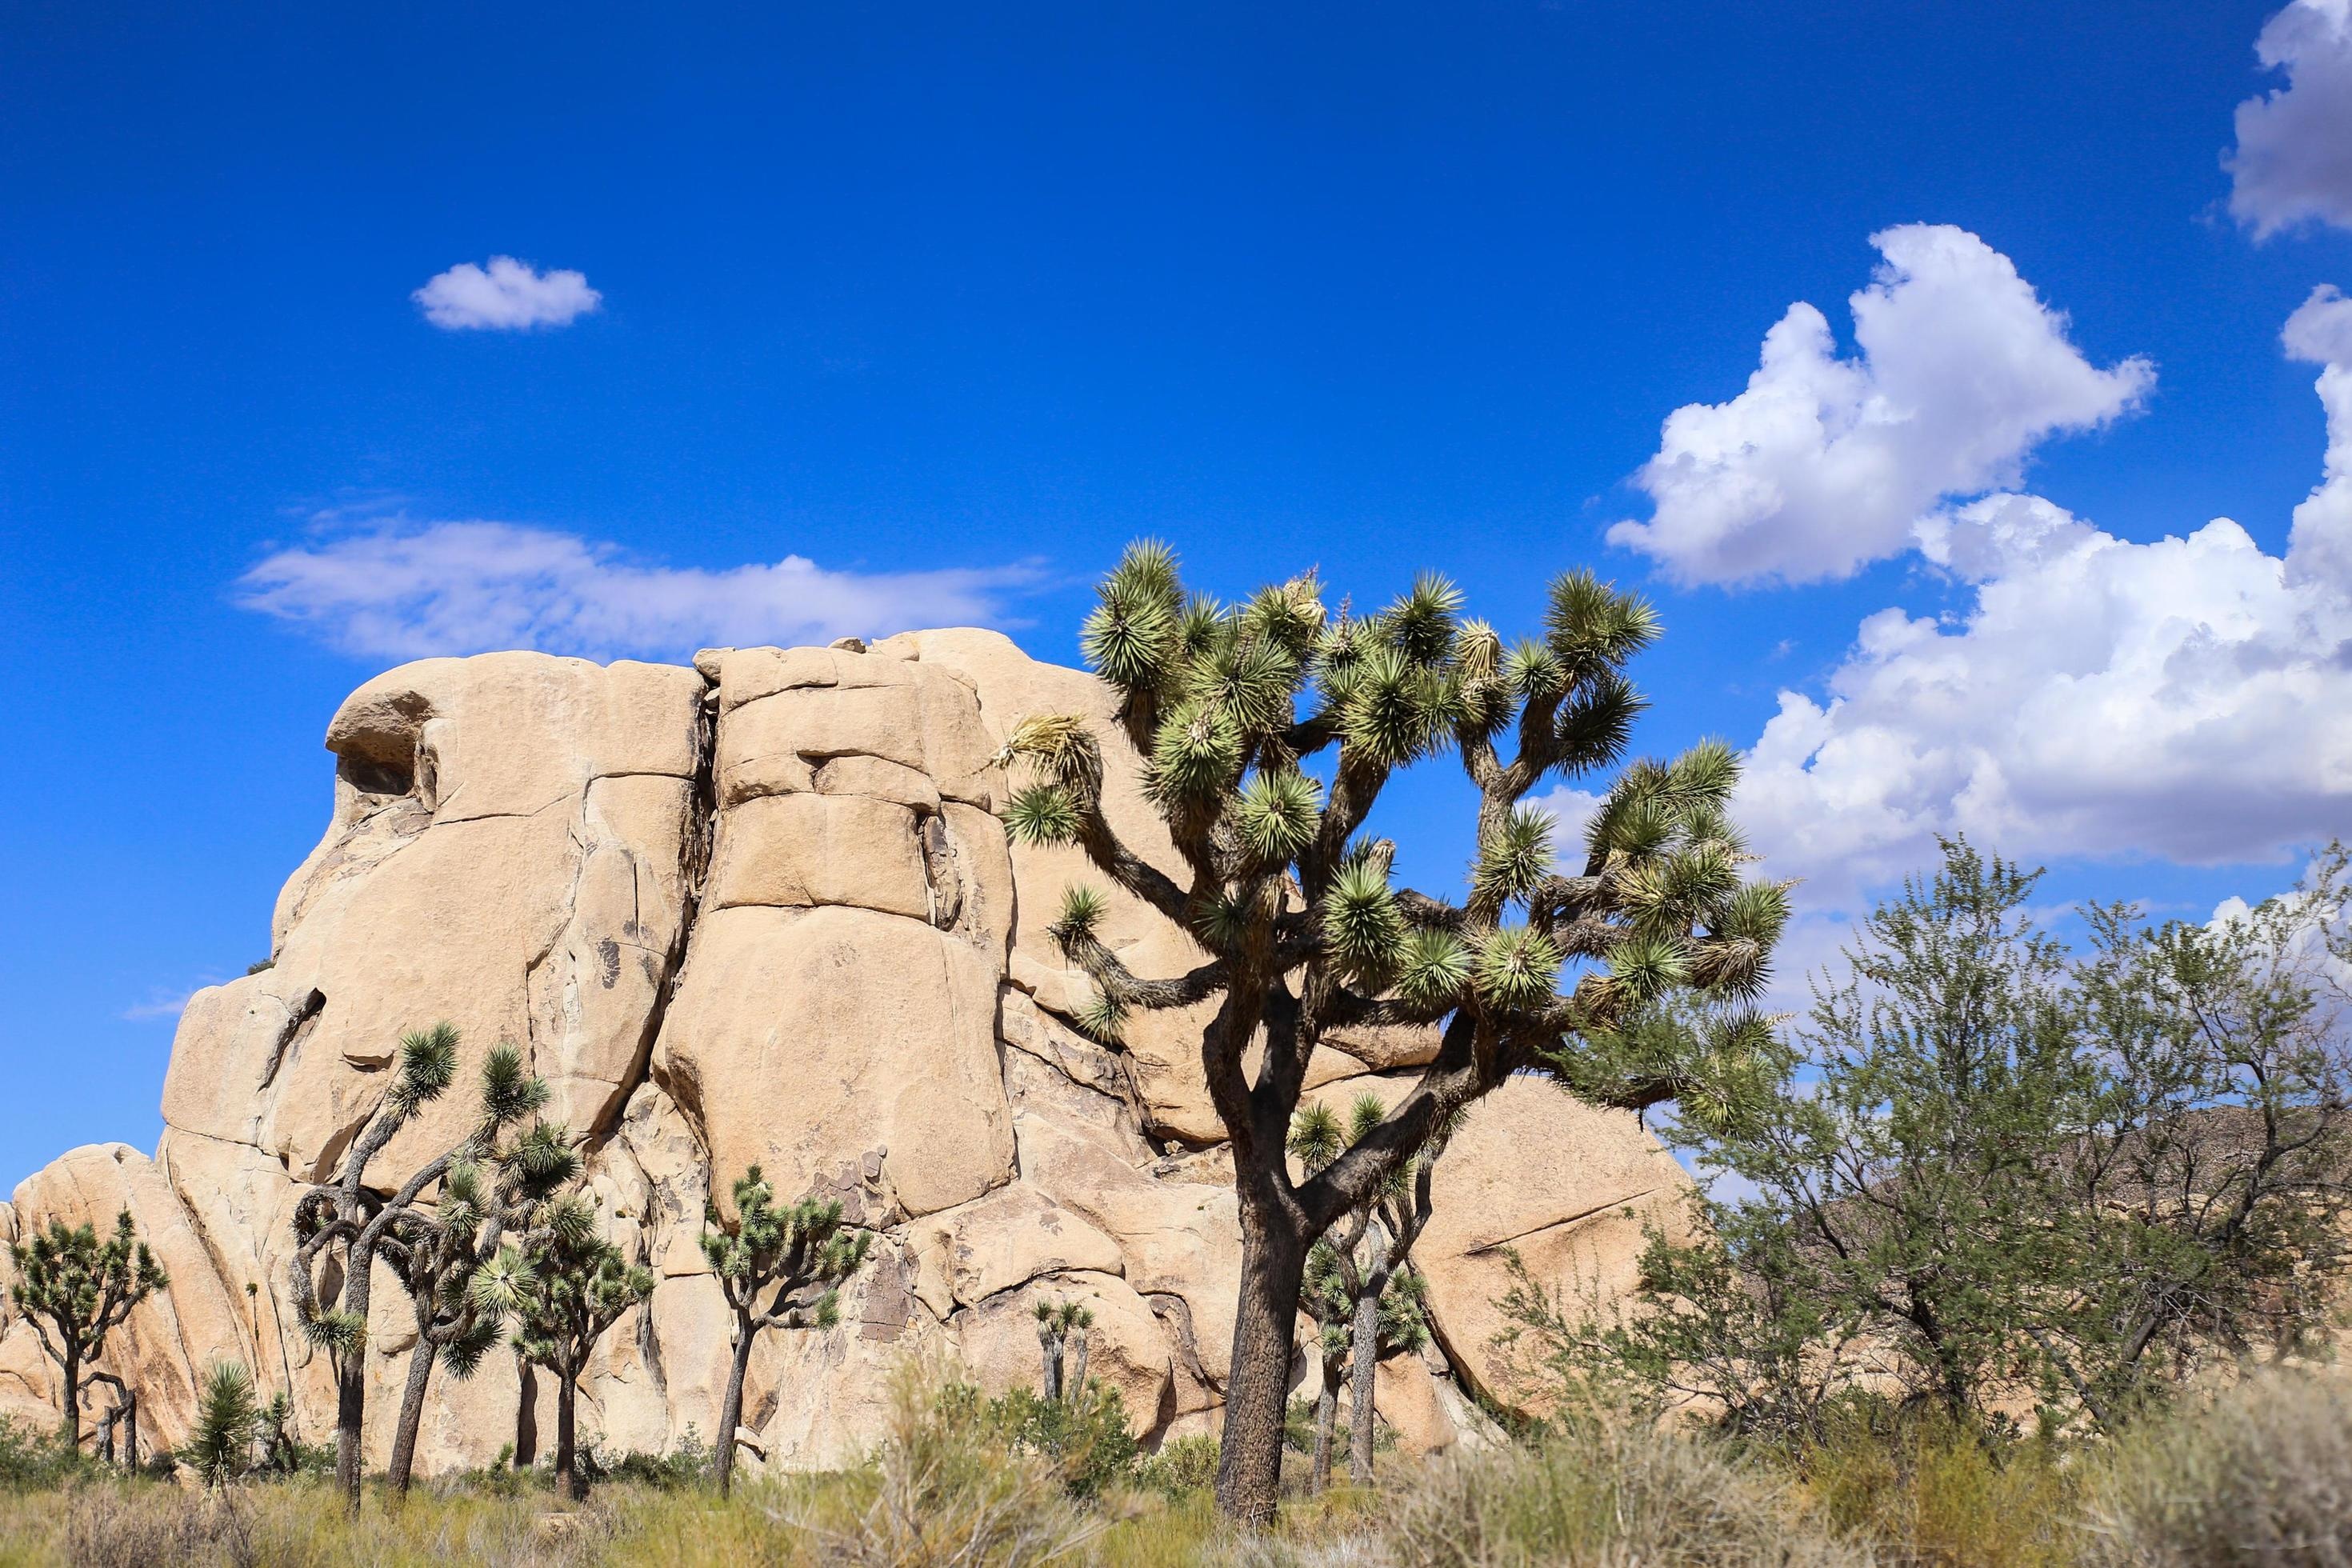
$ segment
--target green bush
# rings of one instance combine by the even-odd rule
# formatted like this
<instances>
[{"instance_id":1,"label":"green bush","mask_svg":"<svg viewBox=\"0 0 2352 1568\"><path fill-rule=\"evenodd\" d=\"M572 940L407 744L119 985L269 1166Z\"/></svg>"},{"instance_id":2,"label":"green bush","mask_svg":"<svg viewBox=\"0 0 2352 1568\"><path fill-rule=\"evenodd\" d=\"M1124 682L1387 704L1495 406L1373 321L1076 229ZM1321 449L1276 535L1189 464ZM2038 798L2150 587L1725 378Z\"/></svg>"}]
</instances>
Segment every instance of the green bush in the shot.
<instances>
[{"instance_id":1,"label":"green bush","mask_svg":"<svg viewBox=\"0 0 2352 1568\"><path fill-rule=\"evenodd\" d=\"M54 1487L96 1468L91 1460L60 1442L54 1432L26 1432L13 1416L0 1415L0 1489L25 1490Z\"/></svg>"},{"instance_id":2,"label":"green bush","mask_svg":"<svg viewBox=\"0 0 2352 1568\"><path fill-rule=\"evenodd\" d=\"M2096 1568L2232 1568L2242 1564L2277 1568L2342 1568L2352 1563L2352 1387L2314 1377L2275 1374L2254 1379L2227 1393L2208 1408L2137 1431L2121 1443L2095 1485L2085 1561Z\"/></svg>"},{"instance_id":3,"label":"green bush","mask_svg":"<svg viewBox=\"0 0 2352 1568\"><path fill-rule=\"evenodd\" d=\"M633 1481L663 1490L698 1485L709 1478L713 1451L701 1440L698 1429L689 1423L676 1449L667 1454L627 1450L616 1456L605 1454L597 1444L583 1445L578 1459L592 1483L600 1484L612 1480Z\"/></svg>"},{"instance_id":4,"label":"green bush","mask_svg":"<svg viewBox=\"0 0 2352 1568\"><path fill-rule=\"evenodd\" d=\"M1137 1466L1135 1479L1139 1486L1173 1499L1195 1492L1204 1492L1213 1488L1219 1458L1219 1441L1206 1435L1169 1439L1157 1453L1143 1458Z\"/></svg>"},{"instance_id":5,"label":"green bush","mask_svg":"<svg viewBox=\"0 0 2352 1568\"><path fill-rule=\"evenodd\" d=\"M1083 1499L1097 1497L1110 1486L1133 1479L1139 1447L1129 1429L1123 1402L1116 1391L1091 1378L1083 1395L1076 1402L1050 1401L1025 1388L1017 1388L988 1403L983 1424L1013 1451L1043 1458L1054 1468L1070 1497Z\"/></svg>"}]
</instances>

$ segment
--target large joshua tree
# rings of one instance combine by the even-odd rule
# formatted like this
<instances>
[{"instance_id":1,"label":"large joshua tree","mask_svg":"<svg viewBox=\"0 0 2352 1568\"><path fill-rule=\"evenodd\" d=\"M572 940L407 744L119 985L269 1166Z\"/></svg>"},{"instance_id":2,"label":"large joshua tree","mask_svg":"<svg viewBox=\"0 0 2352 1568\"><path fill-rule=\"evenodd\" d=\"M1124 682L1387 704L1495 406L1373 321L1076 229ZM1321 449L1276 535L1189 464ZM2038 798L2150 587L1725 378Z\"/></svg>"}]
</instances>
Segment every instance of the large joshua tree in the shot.
<instances>
[{"instance_id":1,"label":"large joshua tree","mask_svg":"<svg viewBox=\"0 0 2352 1568\"><path fill-rule=\"evenodd\" d=\"M768 1329L832 1328L838 1321L838 1286L853 1275L866 1258L871 1235L843 1227L841 1203L807 1198L780 1209L760 1167L754 1163L732 1186L737 1220L729 1227L714 1205L707 1205L701 1246L719 1279L733 1317L730 1365L720 1414L714 1472L722 1497L730 1491L747 1371L758 1333Z\"/></svg>"},{"instance_id":2,"label":"large joshua tree","mask_svg":"<svg viewBox=\"0 0 2352 1568\"><path fill-rule=\"evenodd\" d=\"M94 1384L110 1384L116 1391L118 1411L131 1411L131 1460L136 1462L135 1402L121 1381L95 1368L111 1332L124 1323L136 1305L170 1284L167 1271L136 1234L128 1207L119 1214L113 1232L102 1240L90 1224L70 1226L55 1218L28 1240L10 1244L18 1279L12 1294L47 1356L58 1365L62 1438L68 1447L79 1446L83 1396Z\"/></svg>"},{"instance_id":3,"label":"large joshua tree","mask_svg":"<svg viewBox=\"0 0 2352 1568\"><path fill-rule=\"evenodd\" d=\"M347 1153L340 1180L310 1187L298 1201L292 1220L299 1246L289 1265L291 1300L308 1341L331 1355L338 1389L336 1481L351 1510L359 1508L365 1389L364 1358L374 1264L396 1228L410 1222L421 1195L509 1126L545 1103L546 1087L526 1070L516 1048L501 1044L484 1060L479 1122L450 1148L417 1168L388 1196L365 1183L368 1166L399 1131L445 1092L454 1079L460 1036L445 1022L401 1039L394 1082Z\"/></svg>"},{"instance_id":4,"label":"large joshua tree","mask_svg":"<svg viewBox=\"0 0 2352 1568\"><path fill-rule=\"evenodd\" d=\"M1491 626L1462 617L1460 594L1434 575L1374 615L1328 610L1312 573L1228 606L1187 593L1164 546L1133 545L1102 585L1082 637L1089 662L1123 697L1118 721L1145 759L1143 784L1182 861L1173 877L1125 845L1102 810L1102 750L1082 718L1034 714L1014 727L1003 759L1028 771L1008 805L1008 829L1026 843L1077 843L1102 874L1195 937L1204 961L1182 975L1136 975L1096 933L1106 906L1097 889L1073 887L1052 930L1097 988L1087 1026L1111 1042L1131 1014L1215 1002L1200 1044L1207 1088L1232 1144L1243 1232L1243 1265L1217 1488L1222 1510L1256 1523L1276 1508L1292 1337L1307 1249L1336 1220L1359 1206L1452 1115L1522 1070L1546 1068L1591 1103L1640 1108L1677 1097L1704 1121L1759 1083L1769 1030L1739 1013L1698 1038L1617 1026L1679 990L1745 996L1757 991L1787 909L1780 887L1741 879L1742 850L1726 815L1737 759L1721 744L1622 767L1592 818L1579 866L1555 865L1549 817L1523 802L1545 781L1619 764L1642 703L1622 668L1658 631L1649 605L1579 571L1552 584L1542 636L1507 647ZM1328 1029L1372 1022L1440 1026L1441 1045L1414 1086L1366 1136L1320 1171L1293 1180L1284 1147L1313 1047ZM1470 889L1458 904L1392 884L1393 844L1361 835L1377 798L1399 769L1450 751L1459 758L1475 797Z\"/></svg>"},{"instance_id":5,"label":"large joshua tree","mask_svg":"<svg viewBox=\"0 0 2352 1568\"><path fill-rule=\"evenodd\" d=\"M502 1246L498 1255L476 1272L470 1289L482 1303L511 1319L519 1356L554 1373L557 1380L556 1478L563 1492L576 1500L586 1497L587 1479L577 1461L576 1406L579 1383L596 1343L625 1312L650 1299L656 1281L649 1269L628 1262L617 1247L599 1234L595 1205L576 1192L542 1203L523 1242Z\"/></svg>"}]
</instances>

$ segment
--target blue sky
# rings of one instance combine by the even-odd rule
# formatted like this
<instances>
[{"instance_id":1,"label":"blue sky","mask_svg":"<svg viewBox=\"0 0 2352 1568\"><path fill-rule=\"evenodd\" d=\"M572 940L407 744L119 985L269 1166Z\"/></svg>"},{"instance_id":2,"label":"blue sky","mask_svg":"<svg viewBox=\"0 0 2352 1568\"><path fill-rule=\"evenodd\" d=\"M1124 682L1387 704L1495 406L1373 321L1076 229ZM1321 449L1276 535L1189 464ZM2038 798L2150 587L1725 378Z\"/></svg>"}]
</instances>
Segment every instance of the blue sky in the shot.
<instances>
[{"instance_id":1,"label":"blue sky","mask_svg":"<svg viewBox=\"0 0 2352 1568\"><path fill-rule=\"evenodd\" d=\"M2352 479L2314 497L2331 443L2315 376L2337 377L2340 468L2351 469L2352 314L2315 289L2352 283L2352 18L2347 0L2123 5L1560 4L757 8L483 7L9 7L0 30L0 649L12 743L0 780L3 1181L88 1140L152 1142L177 998L266 954L270 900L328 816L324 722L345 690L403 655L530 643L605 657L978 618L1066 659L1090 579L1136 534L1167 537L1203 585L1230 595L1310 563L1362 601L1440 566L1506 629L1531 624L1549 573L1586 563L1656 595L1670 634L1638 672L1656 701L1645 749L1717 733L1758 752L1748 813L1777 864L1806 877L1811 953L1940 827L1963 826L2053 868L2052 899L2133 895L2188 915L2286 883L2294 849L2352 824ZM1443 884L1466 840L1448 780L1399 792L1410 873Z\"/></svg>"}]
</instances>

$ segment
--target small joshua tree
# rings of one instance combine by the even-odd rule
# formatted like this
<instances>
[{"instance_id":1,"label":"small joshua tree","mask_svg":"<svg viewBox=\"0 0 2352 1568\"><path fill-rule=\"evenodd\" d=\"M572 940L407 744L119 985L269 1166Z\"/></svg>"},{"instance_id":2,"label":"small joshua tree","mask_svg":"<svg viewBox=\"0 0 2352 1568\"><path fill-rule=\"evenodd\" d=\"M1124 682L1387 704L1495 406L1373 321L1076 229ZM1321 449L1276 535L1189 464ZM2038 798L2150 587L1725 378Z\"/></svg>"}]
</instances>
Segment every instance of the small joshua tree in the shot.
<instances>
[{"instance_id":1,"label":"small joshua tree","mask_svg":"<svg viewBox=\"0 0 2352 1568\"><path fill-rule=\"evenodd\" d=\"M417 1169L387 1198L363 1184L367 1167L397 1132L447 1089L455 1075L459 1036L446 1022L401 1039L396 1075L379 1107L351 1147L339 1182L311 1187L297 1203L293 1223L299 1247L289 1266L291 1299L308 1341L331 1354L338 1385L336 1483L352 1511L359 1508L365 1389L364 1354L374 1263L401 1226L411 1223L419 1197L509 1125L544 1105L547 1089L525 1069L520 1051L506 1044L493 1049L484 1062L479 1123L451 1148Z\"/></svg>"},{"instance_id":2,"label":"small joshua tree","mask_svg":"<svg viewBox=\"0 0 2352 1568\"><path fill-rule=\"evenodd\" d=\"M562 1489L575 1500L586 1497L586 1476L577 1464L576 1412L578 1384L597 1342L625 1311L649 1300L656 1283L650 1269L629 1263L614 1245L598 1234L595 1208L585 1197L574 1193L542 1204L523 1243L507 1245L476 1273L470 1289L483 1307L511 1319L519 1356L554 1373L558 1381L555 1472Z\"/></svg>"},{"instance_id":3,"label":"small joshua tree","mask_svg":"<svg viewBox=\"0 0 2352 1568\"><path fill-rule=\"evenodd\" d=\"M1077 1301L1055 1303L1040 1299L1034 1309L1042 1352L1042 1397L1046 1401L1078 1405L1085 1396L1088 1352L1088 1332L1094 1322L1092 1310ZM1067 1355L1075 1350L1075 1367L1067 1366Z\"/></svg>"},{"instance_id":4,"label":"small joshua tree","mask_svg":"<svg viewBox=\"0 0 2352 1568\"><path fill-rule=\"evenodd\" d=\"M838 1321L837 1288L861 1267L871 1241L867 1233L844 1229L840 1202L808 1198L779 1209L759 1166L754 1163L732 1186L737 1219L730 1229L714 1204L707 1205L700 1244L719 1279L733 1316L730 1365L720 1415L714 1471L722 1497L730 1490L747 1370L759 1331L770 1329L832 1328Z\"/></svg>"},{"instance_id":5,"label":"small joshua tree","mask_svg":"<svg viewBox=\"0 0 2352 1568\"><path fill-rule=\"evenodd\" d=\"M112 1331L121 1326L138 1304L169 1286L168 1273L136 1234L128 1207L120 1212L113 1233L102 1240L89 1223L70 1227L55 1218L28 1241L11 1244L11 1255L18 1274L14 1298L47 1357L60 1368L61 1436L69 1447L80 1445L82 1396L94 1384L112 1384L118 1394L118 1407L136 1410L121 1381L94 1369ZM134 1423L131 1444L134 1463L136 1442Z\"/></svg>"},{"instance_id":6,"label":"small joshua tree","mask_svg":"<svg viewBox=\"0 0 2352 1568\"><path fill-rule=\"evenodd\" d=\"M1757 994L1787 910L1781 887L1742 879L1745 853L1727 815L1738 762L1722 744L1622 766L1593 815L1578 864L1556 864L1549 817L1526 802L1548 780L1619 765L1643 702L1622 670L1658 633L1651 607L1580 571L1553 582L1541 636L1508 647L1490 625L1463 618L1458 590L1433 575L1377 614L1329 610L1311 573L1227 606L1187 592L1165 547L1137 544L1105 581L1081 637L1089 663L1121 696L1118 721L1144 761L1142 784L1182 864L1173 874L1134 853L1103 812L1103 749L1084 718L1039 713L1014 725L1001 760L1030 774L1006 805L1007 830L1022 843L1076 845L1099 872L1199 942L1202 960L1182 974L1138 975L1097 932L1108 907L1097 889L1073 887L1050 930L1096 988L1083 1026L1111 1044L1134 1014L1214 1005L1200 1040L1206 1086L1233 1148L1243 1247L1217 1489L1222 1512L1256 1525L1276 1510L1292 1344L1307 1257L1315 1240L1365 1202L1455 1112L1525 1070L1543 1069L1588 1103L1633 1109L1678 1099L1687 1121L1725 1117L1764 1085L1769 1027L1744 1012L1691 1051L1664 1057L1629 1049L1619 1021L1660 999L1688 992L1738 1000ZM1378 1128L1304 1182L1290 1179L1284 1145L1315 1048L1333 1028L1370 1024L1435 1025L1439 1050ZM1361 831L1396 771L1450 752L1475 794L1470 888L1459 904L1391 884L1395 846Z\"/></svg>"},{"instance_id":7,"label":"small joshua tree","mask_svg":"<svg viewBox=\"0 0 2352 1568\"><path fill-rule=\"evenodd\" d=\"M1327 1387L1319 1407L1316 1484L1320 1488L1329 1477L1328 1428L1337 1392L1328 1382L1342 1365L1351 1373L1350 1479L1363 1485L1372 1479L1377 1362L1427 1342L1419 1281L1405 1267L1433 1207L1433 1170L1453 1130L1449 1123L1432 1136L1409 1163L1392 1170L1372 1195L1311 1251L1301 1308L1320 1326ZM1381 1126L1386 1112L1378 1098L1367 1094L1355 1100L1344 1132L1337 1115L1320 1104L1302 1108L1294 1120L1289 1148L1309 1170L1318 1170Z\"/></svg>"}]
</instances>

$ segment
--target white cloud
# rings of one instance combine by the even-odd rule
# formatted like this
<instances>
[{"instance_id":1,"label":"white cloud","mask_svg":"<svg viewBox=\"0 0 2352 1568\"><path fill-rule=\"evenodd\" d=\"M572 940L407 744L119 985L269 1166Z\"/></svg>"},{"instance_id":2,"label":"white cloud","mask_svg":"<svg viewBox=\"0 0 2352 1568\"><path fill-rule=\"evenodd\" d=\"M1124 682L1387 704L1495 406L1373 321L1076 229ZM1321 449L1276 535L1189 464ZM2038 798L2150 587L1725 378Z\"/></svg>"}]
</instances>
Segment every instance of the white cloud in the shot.
<instances>
[{"instance_id":1,"label":"white cloud","mask_svg":"<svg viewBox=\"0 0 2352 1568\"><path fill-rule=\"evenodd\" d=\"M2263 67L2287 72L2286 86L2242 102L2235 112L2236 147L2223 161L2233 179L2229 210L2260 238L2312 220L2352 229L2352 0L2294 0L2267 22L2255 47Z\"/></svg>"},{"instance_id":2,"label":"white cloud","mask_svg":"<svg viewBox=\"0 0 2352 1568\"><path fill-rule=\"evenodd\" d=\"M2352 585L2352 301L2332 286L2320 286L2290 318L2282 335L2290 357L2324 367L2315 384L2326 412L2328 440L2322 481L2295 510L2287 561L2290 575Z\"/></svg>"},{"instance_id":3,"label":"white cloud","mask_svg":"<svg viewBox=\"0 0 2352 1568\"><path fill-rule=\"evenodd\" d=\"M272 553L238 580L240 604L295 624L345 653L369 658L404 658L521 647L607 658L633 655L677 657L704 646L795 645L929 626L1004 623L1004 599L1041 581L1036 565L874 574L827 570L801 556L715 571L646 564L614 546L564 532L496 521L441 521L420 525L394 523Z\"/></svg>"},{"instance_id":4,"label":"white cloud","mask_svg":"<svg viewBox=\"0 0 2352 1568\"><path fill-rule=\"evenodd\" d=\"M1947 498L1966 498L2017 484L2033 447L2054 433L2095 427L2135 407L2155 379L2151 365L2137 356L2101 371L2067 341L2067 318L2043 305L2010 260L1972 234L1950 226L1907 225L1872 237L1884 258L1871 284L1850 298L1858 356L1840 358L1825 317L1810 303L1795 303L1765 337L1759 366L1743 393L1726 404L1685 405L1665 420L1660 448L1633 479L1655 503L1650 521L1616 523L1608 539L1652 556L1680 582L1805 581L1841 576L1906 548L1915 523Z\"/></svg>"},{"instance_id":5,"label":"white cloud","mask_svg":"<svg viewBox=\"0 0 2352 1568\"><path fill-rule=\"evenodd\" d=\"M1947 623L1885 609L1862 623L1855 646L1829 679L1826 703L1790 690L1749 754L1740 814L1776 868L1811 879L1814 903L1852 910L1863 892L1929 861L1935 834L1963 831L2018 857L2148 855L2205 864L2273 857L2342 832L2352 820L2352 301L2323 288L2290 321L2284 340L2296 357L2319 361L2329 436L2325 479L2296 510L2288 552L2267 555L2236 521L2219 518L2189 535L2137 544L2111 535L2038 496L1998 493L1930 520L1917 535L1927 559L1974 587L1966 616Z\"/></svg>"},{"instance_id":6,"label":"white cloud","mask_svg":"<svg viewBox=\"0 0 2352 1568\"><path fill-rule=\"evenodd\" d=\"M537 327L560 327L600 308L602 297L580 271L565 269L538 271L509 256L493 257L486 268L472 263L460 263L434 277L411 295L432 324L446 330L520 330Z\"/></svg>"}]
</instances>

